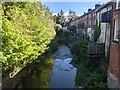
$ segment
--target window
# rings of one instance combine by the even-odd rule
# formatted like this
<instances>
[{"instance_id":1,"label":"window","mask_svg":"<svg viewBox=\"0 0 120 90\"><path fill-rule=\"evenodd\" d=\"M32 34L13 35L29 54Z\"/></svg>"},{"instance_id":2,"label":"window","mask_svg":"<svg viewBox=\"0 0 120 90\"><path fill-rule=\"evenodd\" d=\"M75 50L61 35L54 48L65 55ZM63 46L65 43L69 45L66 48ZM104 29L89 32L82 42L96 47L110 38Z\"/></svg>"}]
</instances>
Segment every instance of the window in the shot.
<instances>
[{"instance_id":1,"label":"window","mask_svg":"<svg viewBox=\"0 0 120 90\"><path fill-rule=\"evenodd\" d=\"M109 6L108 9L108 11L112 10L112 6Z\"/></svg>"},{"instance_id":2,"label":"window","mask_svg":"<svg viewBox=\"0 0 120 90\"><path fill-rule=\"evenodd\" d=\"M115 20L115 24L114 35L114 40L117 41L118 41L118 32L119 34L118 29L119 31L118 26L118 19Z\"/></svg>"},{"instance_id":3,"label":"window","mask_svg":"<svg viewBox=\"0 0 120 90\"><path fill-rule=\"evenodd\" d=\"M118 9L120 9L120 0L118 0Z\"/></svg>"},{"instance_id":4,"label":"window","mask_svg":"<svg viewBox=\"0 0 120 90\"><path fill-rule=\"evenodd\" d=\"M116 9L120 9L120 0L117 0L116 3Z\"/></svg>"}]
</instances>

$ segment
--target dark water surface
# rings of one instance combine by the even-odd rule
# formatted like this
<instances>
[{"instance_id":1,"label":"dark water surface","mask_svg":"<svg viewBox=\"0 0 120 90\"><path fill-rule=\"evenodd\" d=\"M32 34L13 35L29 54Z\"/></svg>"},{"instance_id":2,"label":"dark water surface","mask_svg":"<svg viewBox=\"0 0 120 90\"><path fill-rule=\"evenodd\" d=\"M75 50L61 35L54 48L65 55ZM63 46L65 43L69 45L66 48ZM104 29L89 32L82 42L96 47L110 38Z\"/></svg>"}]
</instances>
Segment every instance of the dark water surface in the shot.
<instances>
[{"instance_id":1,"label":"dark water surface","mask_svg":"<svg viewBox=\"0 0 120 90\"><path fill-rule=\"evenodd\" d=\"M69 48L63 45L58 51L59 52L57 52L53 55L54 59L51 58L47 60L43 60L43 62L38 63L34 65L29 67L26 73L22 79L20 84L19 87L26 88L74 88L75 86L75 81L76 73L77 69L71 64L70 63L72 59L72 57L70 56L72 56L70 51Z\"/></svg>"}]
</instances>

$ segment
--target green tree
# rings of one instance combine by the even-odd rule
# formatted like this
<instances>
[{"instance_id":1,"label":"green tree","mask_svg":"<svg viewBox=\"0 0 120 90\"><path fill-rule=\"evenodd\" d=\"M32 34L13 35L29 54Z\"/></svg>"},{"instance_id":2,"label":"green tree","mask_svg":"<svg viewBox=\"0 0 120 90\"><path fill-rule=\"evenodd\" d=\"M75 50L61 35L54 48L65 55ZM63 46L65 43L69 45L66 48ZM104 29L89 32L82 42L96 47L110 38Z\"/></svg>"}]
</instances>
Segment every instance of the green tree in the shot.
<instances>
[{"instance_id":1,"label":"green tree","mask_svg":"<svg viewBox=\"0 0 120 90\"><path fill-rule=\"evenodd\" d=\"M100 37L101 31L100 26L101 28L100 22L98 25L98 20L96 20L96 22L94 34L94 41L96 42L99 37Z\"/></svg>"},{"instance_id":2,"label":"green tree","mask_svg":"<svg viewBox=\"0 0 120 90\"><path fill-rule=\"evenodd\" d=\"M62 29L62 26L60 24L56 24L55 27L56 32L57 31Z\"/></svg>"},{"instance_id":3,"label":"green tree","mask_svg":"<svg viewBox=\"0 0 120 90\"><path fill-rule=\"evenodd\" d=\"M73 20L79 17L76 15L76 12L69 10L69 15L68 16L70 21L72 19Z\"/></svg>"},{"instance_id":4,"label":"green tree","mask_svg":"<svg viewBox=\"0 0 120 90\"><path fill-rule=\"evenodd\" d=\"M23 2L6 2L2 4L2 30L0 31L2 34L2 51L0 51L0 56L2 56L0 60L1 63L2 61L3 67L3 68L5 71L10 69L14 69L16 67L22 67L24 62L31 62L37 58L38 58L38 56L42 54L49 48L48 45L49 44L50 44L56 33L55 32L54 28L55 24L53 20L52 16L49 11L48 8L43 7L41 4L42 3L35 2L37 3Z\"/></svg>"},{"instance_id":5,"label":"green tree","mask_svg":"<svg viewBox=\"0 0 120 90\"><path fill-rule=\"evenodd\" d=\"M63 10L61 10L60 13L61 16L65 15L64 14Z\"/></svg>"}]
</instances>

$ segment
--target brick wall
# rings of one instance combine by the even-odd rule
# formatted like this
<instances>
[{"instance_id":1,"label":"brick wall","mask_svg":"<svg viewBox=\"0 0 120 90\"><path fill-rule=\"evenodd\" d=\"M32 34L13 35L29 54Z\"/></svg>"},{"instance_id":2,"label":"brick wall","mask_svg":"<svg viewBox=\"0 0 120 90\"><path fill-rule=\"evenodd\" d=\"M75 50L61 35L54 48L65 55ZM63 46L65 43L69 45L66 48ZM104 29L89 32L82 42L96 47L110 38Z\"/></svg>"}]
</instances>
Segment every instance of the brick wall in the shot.
<instances>
[{"instance_id":1,"label":"brick wall","mask_svg":"<svg viewBox=\"0 0 120 90\"><path fill-rule=\"evenodd\" d=\"M118 54L119 58L118 56L119 60L118 58L119 62L118 60L119 66L118 73L119 71L118 75L119 81L119 88L120 88L120 10L119 12L118 17L118 21L119 25L118 23L119 29L119 52L118 50L119 54L118 52L119 56Z\"/></svg>"},{"instance_id":2,"label":"brick wall","mask_svg":"<svg viewBox=\"0 0 120 90\"><path fill-rule=\"evenodd\" d=\"M116 10L116 4L114 1L113 6L113 15L112 19L113 17L112 24L111 38L110 43L110 56L108 70L108 87L111 88L118 88L119 87L120 89L120 82L119 84L120 80L120 71L119 73L120 69L120 43L118 42L114 42L114 29L115 25L114 27L115 23L115 21L114 23L115 19L118 19L120 17L118 16L120 13L119 14L120 10Z\"/></svg>"},{"instance_id":3,"label":"brick wall","mask_svg":"<svg viewBox=\"0 0 120 90\"><path fill-rule=\"evenodd\" d=\"M118 44L117 43L111 42L110 52L110 56L109 67L110 72L117 78L118 78Z\"/></svg>"}]
</instances>

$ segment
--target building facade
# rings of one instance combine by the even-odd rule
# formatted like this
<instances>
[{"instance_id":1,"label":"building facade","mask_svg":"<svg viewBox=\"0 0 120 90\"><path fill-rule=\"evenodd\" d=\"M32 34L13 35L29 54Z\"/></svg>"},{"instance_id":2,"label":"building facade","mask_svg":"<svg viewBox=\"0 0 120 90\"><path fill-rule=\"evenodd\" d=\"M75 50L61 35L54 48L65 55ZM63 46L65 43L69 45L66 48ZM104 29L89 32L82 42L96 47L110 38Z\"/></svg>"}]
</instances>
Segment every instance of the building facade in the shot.
<instances>
[{"instance_id":1,"label":"building facade","mask_svg":"<svg viewBox=\"0 0 120 90\"><path fill-rule=\"evenodd\" d=\"M94 9L92 10L93 9L88 9L88 12L83 14L83 15L76 19L70 22L69 27L76 26L77 28L77 33L81 33L81 32L85 34L86 32L86 34L89 38L91 42L93 39L93 35L95 26L96 22L95 24L96 20L96 14L95 10L99 7L100 7L100 4L96 4Z\"/></svg>"},{"instance_id":2,"label":"building facade","mask_svg":"<svg viewBox=\"0 0 120 90\"><path fill-rule=\"evenodd\" d=\"M101 31L101 34L99 38L98 43L104 43L105 45L105 56L109 58L108 73L108 87L111 88L120 88L120 0L116 0L116 2L109 2L103 5L101 5L97 4L93 10L89 9L88 12L83 15L77 19L71 22L71 26L74 25L76 26L78 30L86 31L87 35L87 37L88 35L91 41L94 36L94 32L96 23L96 19L99 22Z\"/></svg>"},{"instance_id":3,"label":"building facade","mask_svg":"<svg viewBox=\"0 0 120 90\"><path fill-rule=\"evenodd\" d=\"M108 87L111 88L120 88L120 0L117 0L117 2L113 2L113 10L112 25L111 37L110 44L110 56L108 70Z\"/></svg>"},{"instance_id":4,"label":"building facade","mask_svg":"<svg viewBox=\"0 0 120 90\"><path fill-rule=\"evenodd\" d=\"M98 43L101 44L101 43L105 45L105 56L107 57L109 56L110 44L110 34L112 23L112 9L113 11L112 5L113 3L111 2L109 2L103 5L97 4L96 4L94 9L88 9L88 12L81 16L75 20L71 21L71 25L70 26L74 25L75 26L77 27L77 32L81 32L86 33L86 34L90 41L93 41L94 39L94 34L96 22L97 19L99 25L100 25L101 32L100 36L98 40Z\"/></svg>"},{"instance_id":5,"label":"building facade","mask_svg":"<svg viewBox=\"0 0 120 90\"><path fill-rule=\"evenodd\" d=\"M96 12L96 19L98 22L100 26L101 32L100 36L98 40L98 43L102 43L105 44L105 56L108 57L109 56L109 52L110 40L110 34L112 22L112 4L114 3L111 2L109 2L105 4L100 7Z\"/></svg>"}]
</instances>

